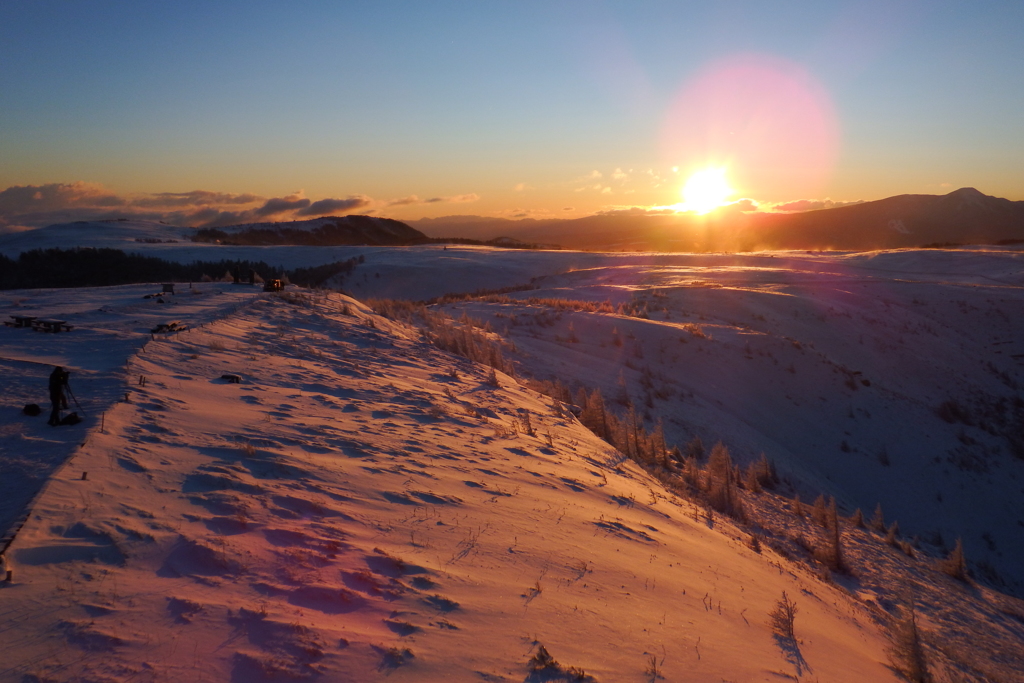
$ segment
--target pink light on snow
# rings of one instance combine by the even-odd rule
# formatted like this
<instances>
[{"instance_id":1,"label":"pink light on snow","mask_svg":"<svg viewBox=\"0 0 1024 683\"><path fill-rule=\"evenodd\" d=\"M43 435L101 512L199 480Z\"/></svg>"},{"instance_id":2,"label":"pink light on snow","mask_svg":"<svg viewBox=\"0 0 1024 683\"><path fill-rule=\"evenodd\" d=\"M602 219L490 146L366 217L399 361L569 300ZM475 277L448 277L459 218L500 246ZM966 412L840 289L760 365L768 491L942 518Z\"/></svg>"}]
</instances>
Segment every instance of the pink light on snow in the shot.
<instances>
[{"instance_id":1,"label":"pink light on snow","mask_svg":"<svg viewBox=\"0 0 1024 683\"><path fill-rule=\"evenodd\" d=\"M683 177L696 170L710 166L726 167L732 184L742 195L766 199L773 197L818 196L830 176L839 151L840 135L837 117L829 95L801 65L774 56L743 54L709 64L685 84L671 104L663 123L662 146L667 162L686 170Z\"/></svg>"}]
</instances>

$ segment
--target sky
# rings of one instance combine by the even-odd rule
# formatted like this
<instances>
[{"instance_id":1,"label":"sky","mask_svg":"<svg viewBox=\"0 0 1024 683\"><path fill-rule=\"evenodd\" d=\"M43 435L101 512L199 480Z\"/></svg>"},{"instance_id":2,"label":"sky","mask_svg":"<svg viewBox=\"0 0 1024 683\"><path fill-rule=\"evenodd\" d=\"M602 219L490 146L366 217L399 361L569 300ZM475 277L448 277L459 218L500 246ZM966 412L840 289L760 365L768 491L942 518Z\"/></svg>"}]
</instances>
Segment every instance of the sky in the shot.
<instances>
[{"instance_id":1,"label":"sky","mask_svg":"<svg viewBox=\"0 0 1024 683\"><path fill-rule=\"evenodd\" d=\"M680 206L682 188L694 173L712 169L726 179L725 201L748 199L765 211L801 200L838 203L910 193L941 194L970 185L987 194L1024 201L1024 3L899 0L692 3L575 1L458 3L244 2L63 2L4 3L0 8L0 230L97 217L136 216L195 226L361 212L406 220L449 215L574 218L614 209Z\"/></svg>"}]
</instances>

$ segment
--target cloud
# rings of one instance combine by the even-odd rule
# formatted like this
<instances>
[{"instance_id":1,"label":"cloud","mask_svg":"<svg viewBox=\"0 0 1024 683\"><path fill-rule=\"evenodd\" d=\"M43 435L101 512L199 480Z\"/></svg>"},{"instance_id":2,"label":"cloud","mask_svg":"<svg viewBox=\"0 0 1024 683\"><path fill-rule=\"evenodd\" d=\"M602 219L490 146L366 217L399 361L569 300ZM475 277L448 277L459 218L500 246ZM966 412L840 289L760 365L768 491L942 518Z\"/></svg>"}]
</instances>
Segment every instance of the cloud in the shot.
<instances>
[{"instance_id":1,"label":"cloud","mask_svg":"<svg viewBox=\"0 0 1024 683\"><path fill-rule=\"evenodd\" d=\"M0 233L16 232L58 223L107 220L123 218L138 220L161 221L170 225L198 227L219 227L272 220L281 221L358 212L366 214L373 213L378 206L396 206L439 203L471 203L481 198L475 193L421 199L415 195L380 203L367 195L352 195L342 198L328 198L312 201L301 191L278 197L266 197L251 193L228 193L199 189L183 192L162 192L121 195L96 183L74 182L9 187L0 191Z\"/></svg>"},{"instance_id":2,"label":"cloud","mask_svg":"<svg viewBox=\"0 0 1024 683\"><path fill-rule=\"evenodd\" d=\"M597 215L606 216L642 216L671 215L677 213L672 207L652 207L630 206L618 206L605 209L596 213Z\"/></svg>"},{"instance_id":3,"label":"cloud","mask_svg":"<svg viewBox=\"0 0 1024 683\"><path fill-rule=\"evenodd\" d=\"M233 194L198 190L194 191L179 193L165 192L151 194L131 200L131 205L150 208L168 208L219 205L243 205L252 204L265 199L255 194Z\"/></svg>"},{"instance_id":4,"label":"cloud","mask_svg":"<svg viewBox=\"0 0 1024 683\"><path fill-rule=\"evenodd\" d=\"M607 186L601 190L602 194L609 194L612 192L611 187Z\"/></svg>"},{"instance_id":5,"label":"cloud","mask_svg":"<svg viewBox=\"0 0 1024 683\"><path fill-rule=\"evenodd\" d=\"M389 201L386 206L399 206L421 204L448 203L467 203L479 200L479 195L473 193L444 197L434 197L426 199L419 199L416 195Z\"/></svg>"},{"instance_id":6,"label":"cloud","mask_svg":"<svg viewBox=\"0 0 1024 683\"><path fill-rule=\"evenodd\" d=\"M523 192L526 188L526 187L525 183L519 183L514 186L514 191L519 192Z\"/></svg>"},{"instance_id":7,"label":"cloud","mask_svg":"<svg viewBox=\"0 0 1024 683\"><path fill-rule=\"evenodd\" d=\"M629 179L629 173L625 172L620 168L616 168L614 172L612 173L611 178L617 181L624 181Z\"/></svg>"},{"instance_id":8,"label":"cloud","mask_svg":"<svg viewBox=\"0 0 1024 683\"><path fill-rule=\"evenodd\" d=\"M729 204L732 207L743 212L750 212L759 210L759 205L755 200L748 198L743 198Z\"/></svg>"},{"instance_id":9,"label":"cloud","mask_svg":"<svg viewBox=\"0 0 1024 683\"><path fill-rule=\"evenodd\" d=\"M514 219L530 218L537 219L551 218L551 214L550 210L542 208L538 209L534 208L527 208L517 207L499 211L497 213L499 217Z\"/></svg>"},{"instance_id":10,"label":"cloud","mask_svg":"<svg viewBox=\"0 0 1024 683\"><path fill-rule=\"evenodd\" d=\"M106 208L125 205L125 200L108 191L100 185L92 183L76 182L67 184L63 183L55 183L37 186L12 186L0 192L0 215L6 216L16 214L45 212L73 207Z\"/></svg>"},{"instance_id":11,"label":"cloud","mask_svg":"<svg viewBox=\"0 0 1024 683\"><path fill-rule=\"evenodd\" d=\"M344 199L329 198L316 201L296 212L296 216L323 216L347 213L373 206L373 200L365 195L352 195Z\"/></svg>"},{"instance_id":12,"label":"cloud","mask_svg":"<svg viewBox=\"0 0 1024 683\"><path fill-rule=\"evenodd\" d=\"M858 204L865 200L845 201L834 201L827 198L823 200L815 200L803 199L782 203L761 205L768 208L772 211L777 212L800 212L833 208Z\"/></svg>"},{"instance_id":13,"label":"cloud","mask_svg":"<svg viewBox=\"0 0 1024 683\"><path fill-rule=\"evenodd\" d=\"M396 206L411 205L423 203L423 200L421 200L415 195L410 195L410 196L403 198L392 200L387 202L387 206Z\"/></svg>"},{"instance_id":14,"label":"cloud","mask_svg":"<svg viewBox=\"0 0 1024 683\"><path fill-rule=\"evenodd\" d=\"M576 207L568 206L567 207L563 207L562 211L574 211Z\"/></svg>"},{"instance_id":15,"label":"cloud","mask_svg":"<svg viewBox=\"0 0 1024 683\"><path fill-rule=\"evenodd\" d=\"M302 196L302 191L285 197L268 199L261 207L253 211L254 215L261 218L304 209L310 206L311 200Z\"/></svg>"},{"instance_id":16,"label":"cloud","mask_svg":"<svg viewBox=\"0 0 1024 683\"><path fill-rule=\"evenodd\" d=\"M54 183L42 185L12 186L0 192L0 224L4 232L20 231L54 223L90 219L101 219L120 215L128 202L98 184L78 181L73 183Z\"/></svg>"}]
</instances>

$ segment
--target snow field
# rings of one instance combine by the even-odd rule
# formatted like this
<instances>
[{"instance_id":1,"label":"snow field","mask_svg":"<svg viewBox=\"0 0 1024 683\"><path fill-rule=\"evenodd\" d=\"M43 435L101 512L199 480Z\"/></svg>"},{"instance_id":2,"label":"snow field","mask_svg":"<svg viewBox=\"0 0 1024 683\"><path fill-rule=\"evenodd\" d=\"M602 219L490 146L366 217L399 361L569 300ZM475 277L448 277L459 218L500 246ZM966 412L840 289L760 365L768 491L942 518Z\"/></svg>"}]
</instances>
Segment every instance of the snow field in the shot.
<instances>
[{"instance_id":1,"label":"snow field","mask_svg":"<svg viewBox=\"0 0 1024 683\"><path fill-rule=\"evenodd\" d=\"M724 523L695 522L690 504L667 495L660 484L541 397L499 374L499 387L490 386L486 369L426 346L415 331L379 317L346 296L298 296L268 296L202 329L151 342L131 360L130 375L147 379L106 413L103 433L92 422L84 444L48 484L7 555L16 580L0 589L0 619L6 640L0 680L285 680L544 680L526 668L540 643L565 667L579 667L599 681L642 680L653 653L666 680L894 680L885 662L886 638L868 610L849 595L765 550L760 556L745 546L745 534ZM795 645L775 640L765 620L784 589L798 604ZM239 373L242 384L221 382L223 373Z\"/></svg>"}]
</instances>

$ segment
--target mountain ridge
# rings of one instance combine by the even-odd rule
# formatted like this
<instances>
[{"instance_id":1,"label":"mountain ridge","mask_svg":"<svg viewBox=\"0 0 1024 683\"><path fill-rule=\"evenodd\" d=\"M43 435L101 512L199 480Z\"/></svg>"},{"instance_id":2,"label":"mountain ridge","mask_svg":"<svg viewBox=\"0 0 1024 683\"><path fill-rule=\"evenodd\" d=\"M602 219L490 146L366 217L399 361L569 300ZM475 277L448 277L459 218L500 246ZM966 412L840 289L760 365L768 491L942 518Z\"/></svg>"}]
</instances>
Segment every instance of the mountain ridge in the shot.
<instances>
[{"instance_id":1,"label":"mountain ridge","mask_svg":"<svg viewBox=\"0 0 1024 683\"><path fill-rule=\"evenodd\" d=\"M993 243L1005 240L1024 239L1024 202L989 196L973 188L961 188L945 195L904 194L857 204L792 213L744 212L728 206L704 216L689 214L655 214L637 211L612 212L574 219L493 219L458 216L448 222L442 217L408 222L427 233L486 238L490 231L526 241L554 242L565 248L597 250L708 251L746 251L766 249L819 249L860 250L915 247L938 243Z\"/></svg>"}]
</instances>

